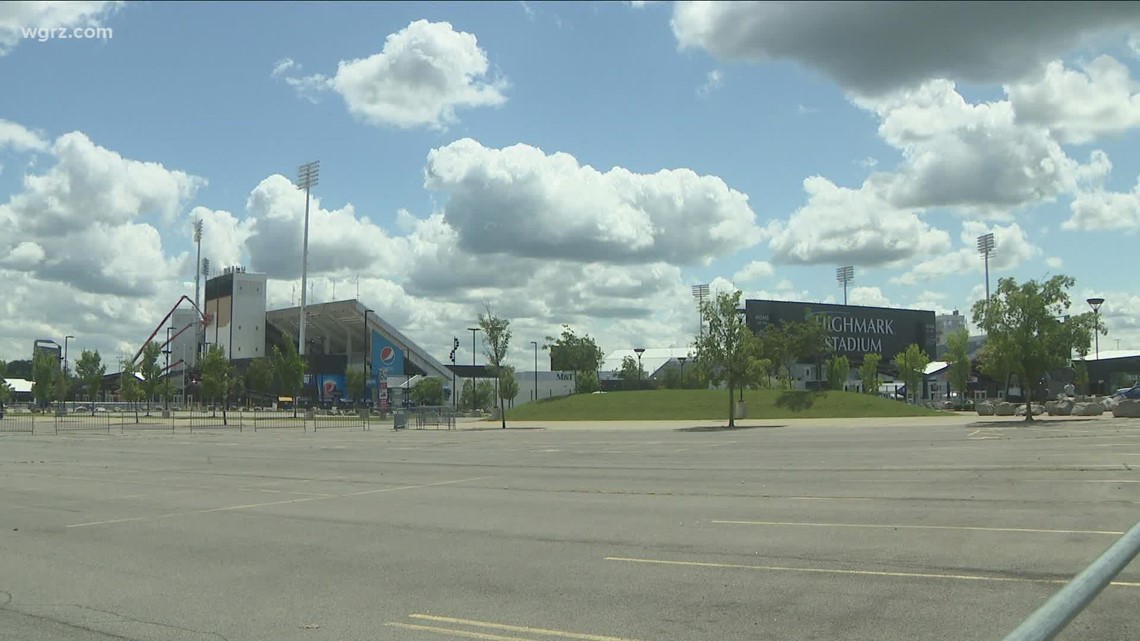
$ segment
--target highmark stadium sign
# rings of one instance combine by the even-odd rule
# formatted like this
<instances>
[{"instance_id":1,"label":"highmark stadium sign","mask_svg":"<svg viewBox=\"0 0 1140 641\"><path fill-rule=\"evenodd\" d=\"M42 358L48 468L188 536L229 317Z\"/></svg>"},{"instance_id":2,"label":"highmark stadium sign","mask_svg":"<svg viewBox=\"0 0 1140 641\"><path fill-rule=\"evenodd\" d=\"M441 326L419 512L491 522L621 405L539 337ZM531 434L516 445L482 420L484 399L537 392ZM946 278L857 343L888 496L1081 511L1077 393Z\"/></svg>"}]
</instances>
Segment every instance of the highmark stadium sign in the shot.
<instances>
[{"instance_id":1,"label":"highmark stadium sign","mask_svg":"<svg viewBox=\"0 0 1140 641\"><path fill-rule=\"evenodd\" d=\"M913 343L923 348L931 356L936 350L935 320L933 311L837 305L814 303L762 300L746 300L745 310L748 327L761 334L768 326L807 320L821 323L828 332L827 343L829 349L840 355L847 356L852 363L861 363L865 354L878 353L887 361Z\"/></svg>"}]
</instances>

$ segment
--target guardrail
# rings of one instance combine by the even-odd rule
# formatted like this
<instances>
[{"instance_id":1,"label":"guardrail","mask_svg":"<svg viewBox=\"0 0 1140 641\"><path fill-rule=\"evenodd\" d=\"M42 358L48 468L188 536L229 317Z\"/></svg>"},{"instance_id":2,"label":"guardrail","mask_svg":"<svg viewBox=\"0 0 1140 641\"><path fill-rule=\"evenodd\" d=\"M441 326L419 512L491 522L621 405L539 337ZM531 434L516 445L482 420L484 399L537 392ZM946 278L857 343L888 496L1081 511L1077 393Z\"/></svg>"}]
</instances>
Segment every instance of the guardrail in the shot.
<instances>
[{"instance_id":1,"label":"guardrail","mask_svg":"<svg viewBox=\"0 0 1140 641\"><path fill-rule=\"evenodd\" d=\"M1074 578L1007 636L1003 641L1051 641L1079 614L1093 601L1096 597L1140 552L1140 523L1137 523L1100 556Z\"/></svg>"}]
</instances>

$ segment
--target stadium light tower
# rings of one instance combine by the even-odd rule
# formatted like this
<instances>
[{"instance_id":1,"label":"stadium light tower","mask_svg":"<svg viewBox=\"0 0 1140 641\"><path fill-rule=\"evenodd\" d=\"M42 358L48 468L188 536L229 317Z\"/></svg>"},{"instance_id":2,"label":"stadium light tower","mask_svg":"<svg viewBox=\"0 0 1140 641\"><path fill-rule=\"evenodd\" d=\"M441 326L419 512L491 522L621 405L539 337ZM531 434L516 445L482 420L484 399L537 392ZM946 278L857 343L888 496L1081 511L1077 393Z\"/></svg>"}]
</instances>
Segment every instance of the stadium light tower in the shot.
<instances>
[{"instance_id":1,"label":"stadium light tower","mask_svg":"<svg viewBox=\"0 0 1140 641\"><path fill-rule=\"evenodd\" d=\"M302 277L299 334L299 355L303 357L306 353L306 333L307 275L310 198L311 189L318 184L319 166L319 161L313 161L300 166L298 173L297 188L305 191L305 207L302 262Z\"/></svg>"},{"instance_id":2,"label":"stadium light tower","mask_svg":"<svg viewBox=\"0 0 1140 641\"><path fill-rule=\"evenodd\" d=\"M853 281L854 275L854 270L853 266L844 266L836 269L836 280L843 286L844 305L848 305L848 295L847 297L848 284Z\"/></svg>"},{"instance_id":3,"label":"stadium light tower","mask_svg":"<svg viewBox=\"0 0 1140 641\"><path fill-rule=\"evenodd\" d=\"M700 284L692 286L692 296L698 301L699 323L699 336L703 336L703 307L705 298L709 295L709 284Z\"/></svg>"},{"instance_id":4,"label":"stadium light tower","mask_svg":"<svg viewBox=\"0 0 1140 641\"><path fill-rule=\"evenodd\" d=\"M194 302L196 310L201 314L200 287L200 281L204 268L202 263L201 250L201 244L203 233L203 220L199 218L194 221L193 229L194 231L194 241L197 248L195 278L195 295ZM202 328L195 326L195 351L196 355L200 353L200 349L204 332Z\"/></svg>"},{"instance_id":5,"label":"stadium light tower","mask_svg":"<svg viewBox=\"0 0 1140 641\"><path fill-rule=\"evenodd\" d=\"M987 233L977 237L977 250L984 256L985 272L986 301L990 299L990 288L988 264L990 255L995 249L995 241L993 233Z\"/></svg>"}]
</instances>

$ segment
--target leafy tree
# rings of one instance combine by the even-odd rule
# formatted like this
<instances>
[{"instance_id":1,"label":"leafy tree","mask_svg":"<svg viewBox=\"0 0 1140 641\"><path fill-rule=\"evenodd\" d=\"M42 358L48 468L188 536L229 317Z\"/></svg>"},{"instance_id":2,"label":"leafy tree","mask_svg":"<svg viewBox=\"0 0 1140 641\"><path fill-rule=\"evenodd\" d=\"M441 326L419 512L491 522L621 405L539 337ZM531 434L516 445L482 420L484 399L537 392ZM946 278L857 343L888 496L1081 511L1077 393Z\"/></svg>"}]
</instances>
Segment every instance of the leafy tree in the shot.
<instances>
[{"instance_id":1,"label":"leafy tree","mask_svg":"<svg viewBox=\"0 0 1140 641\"><path fill-rule=\"evenodd\" d=\"M34 380L33 371L33 361L26 359L16 359L8 362L6 368L7 372L6 377L28 380Z\"/></svg>"},{"instance_id":2,"label":"leafy tree","mask_svg":"<svg viewBox=\"0 0 1140 641\"><path fill-rule=\"evenodd\" d=\"M761 344L746 325L744 317L739 311L741 291L731 293L718 292L714 300L702 303L701 312L706 329L695 341L697 365L714 384L726 383L729 393L728 405L729 427L735 427L735 413L733 409L733 399L736 387L745 385L748 378L750 364L759 354Z\"/></svg>"},{"instance_id":3,"label":"leafy tree","mask_svg":"<svg viewBox=\"0 0 1140 641\"><path fill-rule=\"evenodd\" d=\"M32 374L33 388L33 395L40 407L46 407L56 394L57 385L56 380L62 376L59 360L49 350L38 350L34 353Z\"/></svg>"},{"instance_id":4,"label":"leafy tree","mask_svg":"<svg viewBox=\"0 0 1140 641\"><path fill-rule=\"evenodd\" d=\"M2 360L0 360L0 406L8 403L12 393L11 389L5 379L7 378L7 364Z\"/></svg>"},{"instance_id":5,"label":"leafy tree","mask_svg":"<svg viewBox=\"0 0 1140 641\"><path fill-rule=\"evenodd\" d=\"M269 358L256 358L251 361L246 371L246 382L248 387L254 392L262 396L268 396L272 388L274 376L274 366Z\"/></svg>"},{"instance_id":6,"label":"leafy tree","mask_svg":"<svg viewBox=\"0 0 1140 641\"><path fill-rule=\"evenodd\" d=\"M365 395L367 386L367 375L363 369L350 369L345 372L346 387L350 397L355 403L360 403L363 399Z\"/></svg>"},{"instance_id":7,"label":"leafy tree","mask_svg":"<svg viewBox=\"0 0 1140 641\"><path fill-rule=\"evenodd\" d=\"M1086 361L1082 359L1077 361L1074 368L1075 374L1074 382L1080 394L1084 395L1088 395L1089 377L1089 373Z\"/></svg>"},{"instance_id":8,"label":"leafy tree","mask_svg":"<svg viewBox=\"0 0 1140 641\"><path fill-rule=\"evenodd\" d=\"M749 363L746 379L748 387L755 389L767 388L770 387L773 364L771 360L762 356L762 343L759 337L752 334L748 339L751 343L750 350L753 355Z\"/></svg>"},{"instance_id":9,"label":"leafy tree","mask_svg":"<svg viewBox=\"0 0 1140 641\"><path fill-rule=\"evenodd\" d=\"M304 383L305 361L297 352L295 345L290 341L285 341L283 350L280 346L274 346L273 359L273 364L283 391L287 392L294 399L293 406L293 415L296 419L299 400L298 396Z\"/></svg>"},{"instance_id":10,"label":"leafy tree","mask_svg":"<svg viewBox=\"0 0 1140 641\"><path fill-rule=\"evenodd\" d=\"M849 360L846 356L839 356L828 359L826 366L826 373L829 390L841 390L848 379L851 367Z\"/></svg>"},{"instance_id":11,"label":"leafy tree","mask_svg":"<svg viewBox=\"0 0 1140 641\"><path fill-rule=\"evenodd\" d=\"M911 344L903 351L898 353L895 358L895 364L899 371L899 377L903 380L906 387L908 397L913 397L916 404L921 399L921 384L925 375L925 369L929 362L929 358L924 351L916 344Z\"/></svg>"},{"instance_id":12,"label":"leafy tree","mask_svg":"<svg viewBox=\"0 0 1140 641\"><path fill-rule=\"evenodd\" d=\"M621 366L615 373L618 378L624 382L627 388L634 389L637 387L639 380L644 381L647 376L645 370L639 366L638 359L632 356L627 355L622 360Z\"/></svg>"},{"instance_id":13,"label":"leafy tree","mask_svg":"<svg viewBox=\"0 0 1140 641\"><path fill-rule=\"evenodd\" d=\"M959 405L964 405L967 400L967 390L971 369L971 363L968 348L969 333L964 329L959 329L950 333L947 337L947 351L946 358L950 364L948 375L948 379L952 387L958 392L960 400Z\"/></svg>"},{"instance_id":14,"label":"leafy tree","mask_svg":"<svg viewBox=\"0 0 1140 641\"><path fill-rule=\"evenodd\" d=\"M1074 350L1086 349L1092 338L1094 316L1091 312L1062 319L1070 305L1069 291L1076 283L1070 276L1057 275L1044 282L1030 281L1020 284L1013 278L1000 278L997 290L988 300L976 301L972 310L974 320L987 334L986 352L989 360L1019 378L1024 391L1026 406L1025 421L1032 421L1032 405L1034 388L1046 373L1069 364Z\"/></svg>"},{"instance_id":15,"label":"leafy tree","mask_svg":"<svg viewBox=\"0 0 1140 641\"><path fill-rule=\"evenodd\" d=\"M425 406L439 406L443 404L444 390L444 383L442 379L437 377L427 377L420 380L411 391L412 398L418 405Z\"/></svg>"},{"instance_id":16,"label":"leafy tree","mask_svg":"<svg viewBox=\"0 0 1140 641\"><path fill-rule=\"evenodd\" d=\"M142 383L142 388L146 401L146 415L150 416L151 400L158 394L162 379L162 367L159 363L159 358L161 354L161 347L154 341L150 341L143 347L142 360L137 369L143 378Z\"/></svg>"},{"instance_id":17,"label":"leafy tree","mask_svg":"<svg viewBox=\"0 0 1140 641\"><path fill-rule=\"evenodd\" d=\"M98 350L92 352L84 349L76 364L76 371L79 378L83 382L92 403L91 408L93 416L95 411L95 405L106 371L106 366L102 363L101 356Z\"/></svg>"},{"instance_id":18,"label":"leafy tree","mask_svg":"<svg viewBox=\"0 0 1140 641\"><path fill-rule=\"evenodd\" d=\"M882 357L879 353L869 353L864 355L863 363L860 368L860 377L862 386L864 393L877 395L881 386L881 380L879 376L879 367Z\"/></svg>"},{"instance_id":19,"label":"leafy tree","mask_svg":"<svg viewBox=\"0 0 1140 641\"><path fill-rule=\"evenodd\" d=\"M230 382L230 364L226 358L223 347L219 345L211 345L202 359L201 367L202 371L201 383L203 396L212 402L212 416L216 416L216 407L221 400L223 409L223 424L226 424L226 419L224 397L228 394Z\"/></svg>"},{"instance_id":20,"label":"leafy tree","mask_svg":"<svg viewBox=\"0 0 1140 641\"><path fill-rule=\"evenodd\" d=\"M809 316L803 321L790 323L789 332L790 332L793 354L800 362L813 363L817 365L817 375L822 361L830 352L828 345L828 331L823 322L823 316L812 316L808 309Z\"/></svg>"},{"instance_id":21,"label":"leafy tree","mask_svg":"<svg viewBox=\"0 0 1140 641\"><path fill-rule=\"evenodd\" d=\"M124 362L121 368L120 377L120 396L124 401L129 402L134 410L136 421L137 424L139 420L137 403L142 397L143 391L139 380L136 375L137 371L137 367L134 363L128 362Z\"/></svg>"},{"instance_id":22,"label":"leafy tree","mask_svg":"<svg viewBox=\"0 0 1140 641\"><path fill-rule=\"evenodd\" d=\"M466 408L472 410L485 410L490 406L494 391L493 386L487 381L479 381L476 385L470 378L464 382L461 398L461 404Z\"/></svg>"},{"instance_id":23,"label":"leafy tree","mask_svg":"<svg viewBox=\"0 0 1140 641\"><path fill-rule=\"evenodd\" d=\"M510 366L504 366L500 371L498 379L498 385L501 397L505 400L512 402L519 395L520 387L514 367Z\"/></svg>"},{"instance_id":24,"label":"leafy tree","mask_svg":"<svg viewBox=\"0 0 1140 641\"><path fill-rule=\"evenodd\" d=\"M240 406L245 402L246 390L246 384L245 377L241 375L236 369L236 367L231 364L228 370L226 405L229 406L229 399L231 399ZM223 407L223 418L225 415L226 407Z\"/></svg>"},{"instance_id":25,"label":"leafy tree","mask_svg":"<svg viewBox=\"0 0 1140 641\"><path fill-rule=\"evenodd\" d=\"M575 373L575 388L577 393L592 393L600 389L600 383L597 370L586 370Z\"/></svg>"},{"instance_id":26,"label":"leafy tree","mask_svg":"<svg viewBox=\"0 0 1140 641\"><path fill-rule=\"evenodd\" d=\"M547 343L542 349L550 351L551 370L556 371L574 371L575 393L589 393L597 389L584 389L584 383L597 381L596 373L604 359L604 354L593 338L588 335L578 337L569 325L563 324L561 336L557 338L546 336ZM587 379L584 375L588 372L594 372L594 379Z\"/></svg>"},{"instance_id":27,"label":"leafy tree","mask_svg":"<svg viewBox=\"0 0 1140 641\"><path fill-rule=\"evenodd\" d=\"M510 321L493 315L490 305L486 305L485 313L478 314L478 325L482 331L487 361L489 368L496 379L500 376L506 360L512 335L510 328ZM501 387L497 393L499 404L502 429L506 429L506 412L503 403L503 397Z\"/></svg>"}]
</instances>

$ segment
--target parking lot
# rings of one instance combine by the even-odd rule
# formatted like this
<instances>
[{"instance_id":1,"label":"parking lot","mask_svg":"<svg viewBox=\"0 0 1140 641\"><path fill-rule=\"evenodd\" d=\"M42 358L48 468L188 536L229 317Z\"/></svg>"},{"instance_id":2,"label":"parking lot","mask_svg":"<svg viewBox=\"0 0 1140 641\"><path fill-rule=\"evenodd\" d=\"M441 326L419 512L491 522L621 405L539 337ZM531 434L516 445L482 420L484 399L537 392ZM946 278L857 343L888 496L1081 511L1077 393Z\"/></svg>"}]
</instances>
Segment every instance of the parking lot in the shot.
<instances>
[{"instance_id":1,"label":"parking lot","mask_svg":"<svg viewBox=\"0 0 1140 641\"><path fill-rule=\"evenodd\" d=\"M0 435L0 640L443 640L447 639L629 641L1000 639L1140 518L1140 420L1101 418L1040 421L1030 428L1015 419L978 418L755 422L730 432L708 423L514 425L506 431L488 423L462 423L459 430L122 431ZM1140 566L1129 567L1060 638L1115 641L1140 636Z\"/></svg>"}]
</instances>

